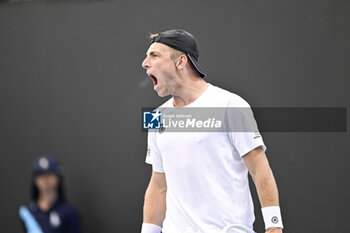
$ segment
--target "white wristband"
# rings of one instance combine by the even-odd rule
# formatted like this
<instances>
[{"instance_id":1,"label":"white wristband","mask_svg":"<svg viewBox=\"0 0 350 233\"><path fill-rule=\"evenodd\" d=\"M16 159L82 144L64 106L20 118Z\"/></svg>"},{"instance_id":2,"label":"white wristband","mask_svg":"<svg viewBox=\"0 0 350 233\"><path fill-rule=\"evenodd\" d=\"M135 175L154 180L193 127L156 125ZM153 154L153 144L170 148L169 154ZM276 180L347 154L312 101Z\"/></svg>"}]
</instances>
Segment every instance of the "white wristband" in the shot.
<instances>
[{"instance_id":1,"label":"white wristband","mask_svg":"<svg viewBox=\"0 0 350 233\"><path fill-rule=\"evenodd\" d=\"M160 233L162 229L160 226L154 224L148 223L143 223L142 226L141 233Z\"/></svg>"},{"instance_id":2,"label":"white wristband","mask_svg":"<svg viewBox=\"0 0 350 233\"><path fill-rule=\"evenodd\" d=\"M265 224L265 229L273 227L279 228L283 228L282 219L281 215L280 208L279 206L268 206L270 207L266 207L262 208L262 213Z\"/></svg>"}]
</instances>

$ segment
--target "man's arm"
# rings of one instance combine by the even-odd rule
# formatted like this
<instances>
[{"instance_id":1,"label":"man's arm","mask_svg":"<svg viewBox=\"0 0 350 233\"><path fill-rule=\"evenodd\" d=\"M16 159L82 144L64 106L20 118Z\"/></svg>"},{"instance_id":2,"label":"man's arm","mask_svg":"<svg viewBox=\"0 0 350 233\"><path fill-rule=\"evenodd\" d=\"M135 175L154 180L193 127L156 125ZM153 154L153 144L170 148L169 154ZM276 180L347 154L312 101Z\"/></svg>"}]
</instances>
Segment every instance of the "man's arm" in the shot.
<instances>
[{"instance_id":1,"label":"man's arm","mask_svg":"<svg viewBox=\"0 0 350 233\"><path fill-rule=\"evenodd\" d=\"M150 182L146 191L144 205L143 223L149 223L157 225L162 226L165 217L166 205L166 196L167 186L166 182L165 173L161 173L153 172Z\"/></svg>"},{"instance_id":2,"label":"man's arm","mask_svg":"<svg viewBox=\"0 0 350 233\"><path fill-rule=\"evenodd\" d=\"M251 176L255 184L259 198L262 208L270 206L279 206L279 199L277 186L272 172L265 154L261 146L260 146L247 153L243 158ZM265 232L278 233L282 233L282 228L268 228Z\"/></svg>"}]
</instances>

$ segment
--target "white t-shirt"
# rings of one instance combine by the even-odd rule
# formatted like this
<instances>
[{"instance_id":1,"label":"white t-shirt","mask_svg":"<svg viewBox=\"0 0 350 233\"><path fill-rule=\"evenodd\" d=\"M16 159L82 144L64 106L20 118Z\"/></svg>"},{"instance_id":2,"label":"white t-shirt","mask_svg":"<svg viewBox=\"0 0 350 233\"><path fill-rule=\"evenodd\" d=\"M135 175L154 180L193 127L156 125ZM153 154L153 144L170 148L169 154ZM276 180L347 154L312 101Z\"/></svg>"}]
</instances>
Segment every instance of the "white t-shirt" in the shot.
<instances>
[{"instance_id":1,"label":"white t-shirt","mask_svg":"<svg viewBox=\"0 0 350 233\"><path fill-rule=\"evenodd\" d=\"M241 224L251 228L255 219L254 214L254 208L249 188L248 177L248 170L242 157L256 147L261 146L266 150L262 137L255 132L168 132L148 131L148 147L146 159L146 163L151 164L154 172L165 173L167 184L166 209L166 215L163 225L163 233L219 233L227 224ZM193 102L185 107L250 107L246 101L237 95L210 84L204 93ZM173 97L160 107L173 107ZM244 124L245 120L243 116L239 121Z\"/></svg>"}]
</instances>

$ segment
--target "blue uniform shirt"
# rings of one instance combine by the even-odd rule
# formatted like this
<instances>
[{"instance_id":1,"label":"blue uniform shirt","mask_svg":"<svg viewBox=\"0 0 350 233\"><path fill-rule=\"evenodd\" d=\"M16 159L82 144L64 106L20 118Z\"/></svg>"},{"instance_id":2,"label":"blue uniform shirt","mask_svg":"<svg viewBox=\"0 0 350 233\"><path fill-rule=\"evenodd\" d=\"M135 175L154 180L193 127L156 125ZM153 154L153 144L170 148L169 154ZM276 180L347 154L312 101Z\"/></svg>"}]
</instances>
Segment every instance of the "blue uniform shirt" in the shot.
<instances>
[{"instance_id":1,"label":"blue uniform shirt","mask_svg":"<svg viewBox=\"0 0 350 233\"><path fill-rule=\"evenodd\" d=\"M24 224L26 232L28 232L31 230L27 228L33 229L34 224L35 231L39 233L81 233L80 220L78 214L72 206L66 202L62 200L57 200L48 212L41 211L36 202L32 202L25 208L21 207L20 211L20 215L21 219Z\"/></svg>"}]
</instances>

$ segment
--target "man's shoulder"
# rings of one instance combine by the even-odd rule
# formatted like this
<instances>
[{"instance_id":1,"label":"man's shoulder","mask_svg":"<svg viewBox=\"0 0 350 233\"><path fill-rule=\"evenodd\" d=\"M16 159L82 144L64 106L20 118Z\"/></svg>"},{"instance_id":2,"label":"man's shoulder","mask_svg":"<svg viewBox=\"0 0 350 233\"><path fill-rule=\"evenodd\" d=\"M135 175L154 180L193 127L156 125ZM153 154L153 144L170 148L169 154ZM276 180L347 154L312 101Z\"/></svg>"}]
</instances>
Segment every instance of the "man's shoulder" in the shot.
<instances>
[{"instance_id":1,"label":"man's shoulder","mask_svg":"<svg viewBox=\"0 0 350 233\"><path fill-rule=\"evenodd\" d=\"M249 106L248 102L239 95L228 90L217 86L212 85L212 96L219 101L226 104L227 107L249 107Z\"/></svg>"}]
</instances>

